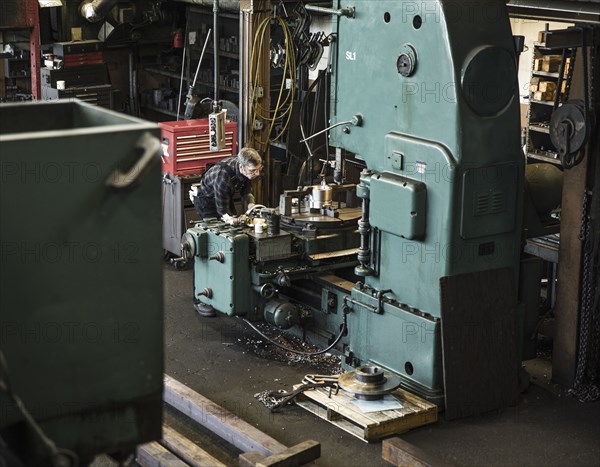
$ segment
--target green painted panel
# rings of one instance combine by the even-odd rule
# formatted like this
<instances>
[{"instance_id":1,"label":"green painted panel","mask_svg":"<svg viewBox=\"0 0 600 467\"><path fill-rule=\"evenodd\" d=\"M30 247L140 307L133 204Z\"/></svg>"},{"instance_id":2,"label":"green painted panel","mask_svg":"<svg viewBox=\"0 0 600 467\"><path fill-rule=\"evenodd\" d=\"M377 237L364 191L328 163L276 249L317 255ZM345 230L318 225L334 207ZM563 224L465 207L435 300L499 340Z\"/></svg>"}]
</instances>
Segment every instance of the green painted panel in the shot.
<instances>
[{"instance_id":1,"label":"green painted panel","mask_svg":"<svg viewBox=\"0 0 600 467\"><path fill-rule=\"evenodd\" d=\"M516 207L517 194L513 188L519 183L518 166L514 163L504 163L466 170L463 174L462 206L461 211L461 236L466 239L489 236L513 231L516 224Z\"/></svg>"},{"instance_id":2,"label":"green painted panel","mask_svg":"<svg viewBox=\"0 0 600 467\"><path fill-rule=\"evenodd\" d=\"M235 229L226 228L222 230L213 227L204 232L198 227L188 231L199 235L200 255L195 258L194 290L196 298L202 302L213 306L216 310L229 315L248 315L252 306L252 292L249 259L249 239L247 235L238 233ZM210 298L201 294L206 287L213 292ZM223 261L217 260L216 255L222 255Z\"/></svg>"},{"instance_id":3,"label":"green painted panel","mask_svg":"<svg viewBox=\"0 0 600 467\"><path fill-rule=\"evenodd\" d=\"M370 198L372 203L378 206L384 206L385 208L372 211L370 217L370 222L372 226L388 233L409 239L415 239L424 236L425 232L426 208L426 185L421 182L417 182L408 178L388 173L374 175L371 179L370 186Z\"/></svg>"},{"instance_id":4,"label":"green painted panel","mask_svg":"<svg viewBox=\"0 0 600 467\"><path fill-rule=\"evenodd\" d=\"M33 415L64 431L74 429L76 434L68 438L84 447L102 449L102 443L89 434L94 431L93 420L80 419L76 428L59 420L86 411L98 413L124 412L125 407L155 398L159 408L163 382L163 320L161 240L161 174L158 154L145 173L134 173L139 182L126 189L118 190L108 185L116 168L126 172L139 160L143 151L136 146L143 134L150 133L157 141L160 133L156 125L75 101L55 103L0 104L0 276L0 344L10 367L13 386ZM143 417L134 420L116 417L108 441L113 448L126 438L128 442L146 440L152 430L157 435L160 428L160 411L148 411L151 423ZM10 417L1 417L0 426L11 423ZM125 423L135 428L119 426Z\"/></svg>"},{"instance_id":5,"label":"green painted panel","mask_svg":"<svg viewBox=\"0 0 600 467\"><path fill-rule=\"evenodd\" d=\"M353 312L348 316L350 330L360 329L362 332L349 332L350 349L359 357L391 369L402 376L409 384L430 388L432 395L439 391L441 393L443 387L441 359L441 341L439 320L420 316L390 305L385 305L383 314L379 315L359 306L353 306ZM368 303L370 298L356 289L352 289L352 298Z\"/></svg>"}]
</instances>

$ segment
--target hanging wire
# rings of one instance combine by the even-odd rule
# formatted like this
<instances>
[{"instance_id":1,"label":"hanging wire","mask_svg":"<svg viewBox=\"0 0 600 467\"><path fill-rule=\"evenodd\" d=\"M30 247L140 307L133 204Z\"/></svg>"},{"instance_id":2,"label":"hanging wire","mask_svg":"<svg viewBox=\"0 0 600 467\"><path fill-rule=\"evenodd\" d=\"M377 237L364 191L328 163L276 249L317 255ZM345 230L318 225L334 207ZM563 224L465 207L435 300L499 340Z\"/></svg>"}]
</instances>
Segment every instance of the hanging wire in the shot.
<instances>
[{"instance_id":1,"label":"hanging wire","mask_svg":"<svg viewBox=\"0 0 600 467\"><path fill-rule=\"evenodd\" d=\"M292 35L286 22L281 18L266 17L258 26L254 39L250 75L254 77L253 82L255 90L265 82L262 69L257 62L257 56L262 56L267 32L271 25L271 21L275 21L282 29L285 40L285 57L283 74L276 104L272 110L261 105L258 97L253 97L252 103L249 114L249 125L248 134L255 145L259 145L265 148L270 141L277 141L286 132L290 122L295 95L296 71L296 57ZM254 120L263 120L268 126L267 140L262 140L256 135L253 128ZM276 124L280 124L281 128L276 135L272 134ZM291 85L286 91L286 82L289 78Z\"/></svg>"},{"instance_id":2,"label":"hanging wire","mask_svg":"<svg viewBox=\"0 0 600 467\"><path fill-rule=\"evenodd\" d=\"M301 355L308 356L315 356L323 354L329 351L334 348L344 335L347 329L347 314L345 311L343 314L343 323L340 332L334 341L326 348L322 350L314 352L304 352L295 350L287 347L278 343L267 336L263 333L249 321L246 318L237 317L243 321L257 333L262 337L272 344L279 348L286 351Z\"/></svg>"}]
</instances>

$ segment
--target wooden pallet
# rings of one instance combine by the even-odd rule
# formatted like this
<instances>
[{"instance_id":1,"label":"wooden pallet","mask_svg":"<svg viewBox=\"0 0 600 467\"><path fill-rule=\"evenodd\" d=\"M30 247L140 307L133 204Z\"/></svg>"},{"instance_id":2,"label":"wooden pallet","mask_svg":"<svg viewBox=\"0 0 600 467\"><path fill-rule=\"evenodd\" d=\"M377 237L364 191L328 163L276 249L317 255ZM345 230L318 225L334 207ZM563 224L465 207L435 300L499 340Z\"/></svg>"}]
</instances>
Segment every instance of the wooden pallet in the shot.
<instances>
[{"instance_id":1,"label":"wooden pallet","mask_svg":"<svg viewBox=\"0 0 600 467\"><path fill-rule=\"evenodd\" d=\"M338 394L328 397L328 393L321 389L316 389L303 392L296 399L296 404L366 442L375 441L387 436L408 431L413 428L432 423L437 421L438 409L436 405L401 389L396 390L392 393L403 405L402 409L364 413L353 403L354 397L340 390Z\"/></svg>"}]
</instances>

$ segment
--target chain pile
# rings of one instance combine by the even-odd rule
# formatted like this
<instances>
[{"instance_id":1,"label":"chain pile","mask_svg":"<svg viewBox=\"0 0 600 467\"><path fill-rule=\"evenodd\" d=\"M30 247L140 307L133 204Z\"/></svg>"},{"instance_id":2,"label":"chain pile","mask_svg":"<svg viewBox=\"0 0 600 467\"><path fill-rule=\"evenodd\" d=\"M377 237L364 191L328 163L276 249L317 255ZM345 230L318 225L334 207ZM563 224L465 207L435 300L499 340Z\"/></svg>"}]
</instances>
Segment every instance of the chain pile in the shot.
<instances>
[{"instance_id":1,"label":"chain pile","mask_svg":"<svg viewBox=\"0 0 600 467\"><path fill-rule=\"evenodd\" d=\"M583 257L583 275L579 331L579 344L575 383L570 392L582 402L590 402L600 399L600 287L598 283L600 278L600 197L594 195L594 185L600 183L600 161L598 156L600 143L600 139L598 135L598 122L593 122L589 152L590 158L590 173L594 174L589 187L584 194L582 209L582 223L580 233L580 239L583 243L584 252ZM597 70L597 61L600 57L600 41L598 37L598 27L593 27L590 57L590 76L585 78L588 83L586 88L590 113L597 116L600 108L595 92L600 80L600 74Z\"/></svg>"},{"instance_id":2,"label":"chain pile","mask_svg":"<svg viewBox=\"0 0 600 467\"><path fill-rule=\"evenodd\" d=\"M256 399L264 405L271 411L278 403L278 399L272 396L272 390L265 390L255 394L254 397Z\"/></svg>"}]
</instances>

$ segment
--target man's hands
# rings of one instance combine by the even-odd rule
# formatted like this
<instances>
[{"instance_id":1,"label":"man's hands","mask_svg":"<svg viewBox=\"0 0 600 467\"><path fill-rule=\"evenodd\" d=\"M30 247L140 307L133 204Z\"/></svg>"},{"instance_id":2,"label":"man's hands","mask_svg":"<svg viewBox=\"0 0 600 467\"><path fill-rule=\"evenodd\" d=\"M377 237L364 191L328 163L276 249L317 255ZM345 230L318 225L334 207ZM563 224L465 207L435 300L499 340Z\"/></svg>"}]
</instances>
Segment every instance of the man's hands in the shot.
<instances>
[{"instance_id":1,"label":"man's hands","mask_svg":"<svg viewBox=\"0 0 600 467\"><path fill-rule=\"evenodd\" d=\"M189 198L192 203L194 203L195 198L198 196L198 186L196 185L192 185L191 189L189 191Z\"/></svg>"},{"instance_id":2,"label":"man's hands","mask_svg":"<svg viewBox=\"0 0 600 467\"><path fill-rule=\"evenodd\" d=\"M222 220L228 224L234 226L240 226L245 225L248 216L242 215L238 217L228 215L230 214L226 214L222 216Z\"/></svg>"},{"instance_id":3,"label":"man's hands","mask_svg":"<svg viewBox=\"0 0 600 467\"><path fill-rule=\"evenodd\" d=\"M231 225L237 225L238 220L236 217L228 215L229 214L225 214L222 216L222 220L228 224Z\"/></svg>"}]
</instances>

